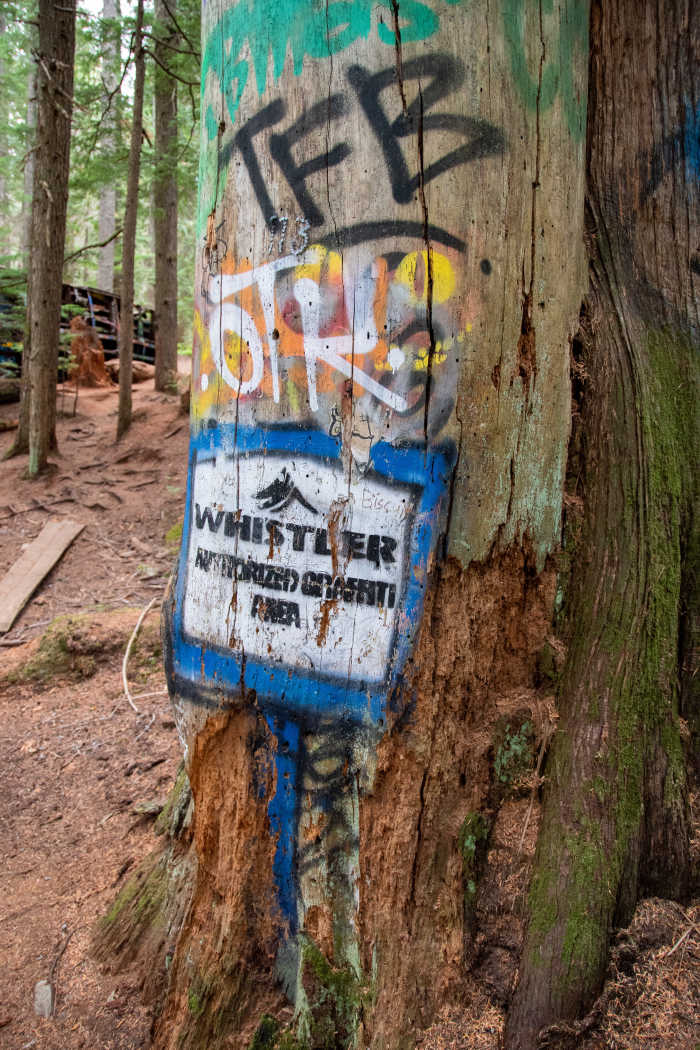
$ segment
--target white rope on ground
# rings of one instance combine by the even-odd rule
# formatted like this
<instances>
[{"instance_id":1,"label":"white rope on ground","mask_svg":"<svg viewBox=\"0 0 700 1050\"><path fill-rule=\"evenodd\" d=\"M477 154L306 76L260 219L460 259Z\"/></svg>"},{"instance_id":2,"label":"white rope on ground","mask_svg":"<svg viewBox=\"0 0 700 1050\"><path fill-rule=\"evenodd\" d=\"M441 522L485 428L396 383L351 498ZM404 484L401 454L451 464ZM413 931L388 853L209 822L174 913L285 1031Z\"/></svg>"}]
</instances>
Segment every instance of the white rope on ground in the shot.
<instances>
[{"instance_id":1,"label":"white rope on ground","mask_svg":"<svg viewBox=\"0 0 700 1050\"><path fill-rule=\"evenodd\" d=\"M127 700L135 713L139 714L141 713L134 703L132 695L129 688L127 677L127 669L130 652L139 630L146 616L153 606L159 599L161 595L155 595L141 613L131 635L127 645L122 664L122 680L124 692Z\"/></svg>"},{"instance_id":2,"label":"white rope on ground","mask_svg":"<svg viewBox=\"0 0 700 1050\"><path fill-rule=\"evenodd\" d=\"M132 694L132 700L139 700L161 696L167 695L168 692L167 687L156 691L138 694L134 696Z\"/></svg>"}]
</instances>

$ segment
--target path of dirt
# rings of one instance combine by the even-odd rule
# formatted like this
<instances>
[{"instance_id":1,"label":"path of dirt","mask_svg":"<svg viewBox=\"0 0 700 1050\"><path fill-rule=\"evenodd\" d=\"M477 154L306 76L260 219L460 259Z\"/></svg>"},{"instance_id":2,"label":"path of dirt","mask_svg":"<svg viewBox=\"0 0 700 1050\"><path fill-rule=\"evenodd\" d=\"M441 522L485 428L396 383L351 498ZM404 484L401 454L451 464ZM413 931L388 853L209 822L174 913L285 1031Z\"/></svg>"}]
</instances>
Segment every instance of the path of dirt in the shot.
<instances>
[{"instance_id":1,"label":"path of dirt","mask_svg":"<svg viewBox=\"0 0 700 1050\"><path fill-rule=\"evenodd\" d=\"M25 480L26 456L0 463L0 576L51 517L72 517L87 526L43 584L2 641L37 639L57 615L81 616L66 627L69 655L59 674L7 682L14 669L27 663L27 646L0 646L0 751L4 788L0 801L0 959L0 1046L5 1050L56 1050L147 1047L151 1018L140 1002L136 975L112 977L100 971L89 952L92 929L134 867L154 845L152 817L139 812L143 805L164 800L181 756L160 666L157 602L128 666L132 693L157 693L137 702L138 716L128 705L121 686L121 658L141 609L164 589L175 551L165 535L180 519L184 508L188 427L177 398L156 394L151 383L134 388L135 422L126 439L115 445L116 390L81 391L75 418L59 417L56 469L36 483ZM51 979L57 994L54 1017L45 1020L34 1015L34 985ZM1 405L0 419L16 417L17 405ZM0 433L0 457L10 447L12 433Z\"/></svg>"}]
</instances>

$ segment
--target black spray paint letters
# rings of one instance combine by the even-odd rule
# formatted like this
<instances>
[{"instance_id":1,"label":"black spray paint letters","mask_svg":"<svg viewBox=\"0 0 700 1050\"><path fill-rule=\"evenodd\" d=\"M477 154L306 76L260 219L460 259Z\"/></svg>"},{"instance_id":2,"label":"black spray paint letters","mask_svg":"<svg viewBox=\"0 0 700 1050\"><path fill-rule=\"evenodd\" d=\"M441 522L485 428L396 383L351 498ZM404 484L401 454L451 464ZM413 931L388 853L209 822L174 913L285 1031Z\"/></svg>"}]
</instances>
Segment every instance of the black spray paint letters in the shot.
<instances>
[{"instance_id":1,"label":"black spray paint letters","mask_svg":"<svg viewBox=\"0 0 700 1050\"><path fill-rule=\"evenodd\" d=\"M251 617L265 623L270 623L280 626L290 626L301 627L299 608L297 603L281 599L273 599L260 594L254 594L251 610Z\"/></svg>"},{"instance_id":2,"label":"black spray paint letters","mask_svg":"<svg viewBox=\"0 0 700 1050\"><path fill-rule=\"evenodd\" d=\"M212 572L241 583L252 583L256 586L267 590L294 594L299 589L302 595L323 600L393 609L396 603L396 584L385 580L373 580L347 576L333 575L323 572L306 571L301 578L295 569L285 566L259 562L223 552L217 552L198 546L195 561L195 567L207 573Z\"/></svg>"},{"instance_id":3,"label":"black spray paint letters","mask_svg":"<svg viewBox=\"0 0 700 1050\"><path fill-rule=\"evenodd\" d=\"M217 534L223 523L223 536L237 537L243 542L266 546L271 549L280 547L289 541L293 551L310 553L331 558L340 554L352 559L365 559L377 565L394 563L398 541L391 536L347 530L338 530L342 543L339 549L333 550L333 544L329 538L329 529L294 522L242 514L238 511L227 511L195 503L195 525L202 531L207 525L210 532Z\"/></svg>"},{"instance_id":4,"label":"black spray paint letters","mask_svg":"<svg viewBox=\"0 0 700 1050\"><path fill-rule=\"evenodd\" d=\"M411 174L400 145L401 140L418 133L422 136L431 131L455 132L464 138L464 144L452 150L426 168L422 174L423 185L453 168L481 158L502 154L505 146L504 134L488 121L456 114L428 112L465 83L465 69L461 62L448 54L429 54L403 64L403 84L418 80L418 96L396 119L391 120L382 101L382 94L397 83L394 65L373 75L358 64L351 66L345 74L384 157L394 201L404 205L413 200L421 179L421 173ZM346 116L352 107L346 96L336 93L311 106L284 131L275 131L268 137L268 149L294 194L305 221L312 227L323 226L327 219L306 183L311 176L345 161L353 150L346 141L330 145L325 151L300 163L294 157L294 147L306 135ZM262 174L254 140L264 131L277 126L287 114L286 102L280 98L268 104L245 123L221 153L221 164L227 165L236 149L240 152L265 221L279 235L279 220Z\"/></svg>"}]
</instances>

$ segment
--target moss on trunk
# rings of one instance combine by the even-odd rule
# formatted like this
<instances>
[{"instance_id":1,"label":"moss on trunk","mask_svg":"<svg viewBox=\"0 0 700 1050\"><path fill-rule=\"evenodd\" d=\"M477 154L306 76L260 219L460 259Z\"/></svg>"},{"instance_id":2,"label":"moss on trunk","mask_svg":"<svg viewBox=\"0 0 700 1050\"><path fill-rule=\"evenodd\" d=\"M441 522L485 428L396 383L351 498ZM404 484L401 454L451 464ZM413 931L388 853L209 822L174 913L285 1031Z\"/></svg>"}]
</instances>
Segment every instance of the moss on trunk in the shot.
<instances>
[{"instance_id":1,"label":"moss on trunk","mask_svg":"<svg viewBox=\"0 0 700 1050\"><path fill-rule=\"evenodd\" d=\"M568 471L572 502L583 507L565 536L570 572L561 627L568 653L559 691L560 721L547 767L542 823L529 899L529 928L505 1042L510 1050L535 1050L541 1028L588 1008L601 986L612 926L627 922L640 895L682 896L690 884L686 770L679 709L683 665L685 553L696 546L693 469L698 441L698 332L692 321L692 284L688 267L692 235L687 221L698 183L679 191L685 177L668 146L668 128L642 118L648 106L648 40L656 38L658 104L684 127L682 83L691 75L677 43L688 31L688 14L620 0L593 10L589 146L589 242L591 249L591 285L575 378L580 395ZM646 36L635 31L640 19L651 28ZM683 223L684 235L670 236Z\"/></svg>"}]
</instances>

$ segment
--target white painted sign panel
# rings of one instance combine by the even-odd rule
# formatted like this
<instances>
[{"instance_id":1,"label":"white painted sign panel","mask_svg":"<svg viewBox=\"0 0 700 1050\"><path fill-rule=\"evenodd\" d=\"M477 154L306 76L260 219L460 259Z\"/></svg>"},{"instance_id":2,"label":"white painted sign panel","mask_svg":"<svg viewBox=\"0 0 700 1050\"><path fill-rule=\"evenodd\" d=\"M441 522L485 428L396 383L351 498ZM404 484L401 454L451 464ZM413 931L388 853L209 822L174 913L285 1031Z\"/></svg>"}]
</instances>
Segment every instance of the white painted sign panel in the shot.
<instances>
[{"instance_id":1,"label":"white painted sign panel","mask_svg":"<svg viewBox=\"0 0 700 1050\"><path fill-rule=\"evenodd\" d=\"M233 455L221 453L194 466L183 620L184 633L197 642L233 650L264 663L375 684L385 678L391 657L405 582L415 495L411 488L368 475L349 483L339 461L268 452Z\"/></svg>"}]
</instances>

